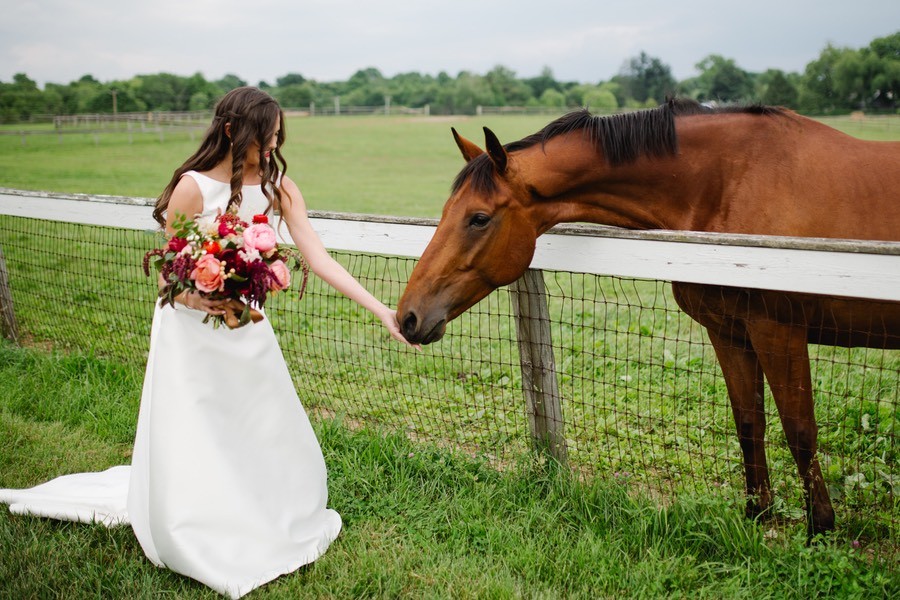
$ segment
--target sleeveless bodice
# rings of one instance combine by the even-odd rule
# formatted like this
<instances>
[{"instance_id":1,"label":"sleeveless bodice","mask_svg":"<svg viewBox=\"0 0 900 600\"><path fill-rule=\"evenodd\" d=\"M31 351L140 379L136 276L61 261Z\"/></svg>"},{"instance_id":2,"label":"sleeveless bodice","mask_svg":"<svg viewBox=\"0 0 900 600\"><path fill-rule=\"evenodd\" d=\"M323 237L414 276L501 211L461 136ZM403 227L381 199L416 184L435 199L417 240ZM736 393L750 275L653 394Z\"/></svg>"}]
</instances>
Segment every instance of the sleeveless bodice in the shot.
<instances>
[{"instance_id":1,"label":"sleeveless bodice","mask_svg":"<svg viewBox=\"0 0 900 600\"><path fill-rule=\"evenodd\" d=\"M226 209L231 193L230 183L217 180L196 171L188 171L184 175L189 176L198 184L203 200L203 216L211 215ZM269 202L259 185L245 185L242 189L242 199L238 214L244 221L249 221L253 215L266 212Z\"/></svg>"}]
</instances>

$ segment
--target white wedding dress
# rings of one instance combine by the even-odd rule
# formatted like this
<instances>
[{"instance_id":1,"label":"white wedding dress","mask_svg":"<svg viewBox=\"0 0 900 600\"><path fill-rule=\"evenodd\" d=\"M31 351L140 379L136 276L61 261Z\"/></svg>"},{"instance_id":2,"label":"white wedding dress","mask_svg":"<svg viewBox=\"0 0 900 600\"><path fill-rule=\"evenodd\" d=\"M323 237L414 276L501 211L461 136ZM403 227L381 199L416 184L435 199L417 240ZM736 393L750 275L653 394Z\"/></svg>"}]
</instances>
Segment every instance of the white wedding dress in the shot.
<instances>
[{"instance_id":1,"label":"white wedding dress","mask_svg":"<svg viewBox=\"0 0 900 600\"><path fill-rule=\"evenodd\" d=\"M131 466L114 467L104 472L68 475L27 490L0 490L0 501L9 504L12 512L114 525L129 522L147 557L154 563L200 581L223 594L236 599L263 584L319 558L341 531L341 516L327 508L326 469L321 450L295 389L268 318L235 330L202 323L205 313L184 308L157 305L152 324L150 346ZM226 208L230 185L191 171L203 194L205 214ZM244 221L265 210L268 202L257 186L244 187L240 214Z\"/></svg>"}]
</instances>

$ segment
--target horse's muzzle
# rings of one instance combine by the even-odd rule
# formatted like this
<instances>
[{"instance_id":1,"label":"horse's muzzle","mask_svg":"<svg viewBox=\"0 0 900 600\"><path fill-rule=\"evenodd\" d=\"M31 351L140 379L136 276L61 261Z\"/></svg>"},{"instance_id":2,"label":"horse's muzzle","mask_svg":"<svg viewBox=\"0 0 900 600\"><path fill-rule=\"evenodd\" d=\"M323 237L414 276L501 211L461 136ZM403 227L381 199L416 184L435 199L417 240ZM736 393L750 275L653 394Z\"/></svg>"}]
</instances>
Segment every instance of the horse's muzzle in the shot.
<instances>
[{"instance_id":1,"label":"horse's muzzle","mask_svg":"<svg viewBox=\"0 0 900 600\"><path fill-rule=\"evenodd\" d=\"M400 321L401 330L404 336L410 343L419 344L429 344L438 341L443 337L446 327L447 322L445 317L437 319L420 319L413 310L408 310L401 316Z\"/></svg>"}]
</instances>

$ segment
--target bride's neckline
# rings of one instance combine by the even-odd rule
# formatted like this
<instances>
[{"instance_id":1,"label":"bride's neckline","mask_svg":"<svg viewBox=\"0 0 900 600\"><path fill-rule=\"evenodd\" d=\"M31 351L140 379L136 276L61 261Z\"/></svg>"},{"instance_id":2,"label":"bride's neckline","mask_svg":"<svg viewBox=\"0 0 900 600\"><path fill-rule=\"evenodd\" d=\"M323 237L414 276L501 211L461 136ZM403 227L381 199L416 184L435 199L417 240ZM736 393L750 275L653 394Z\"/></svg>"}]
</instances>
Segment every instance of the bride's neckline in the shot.
<instances>
[{"instance_id":1,"label":"bride's neckline","mask_svg":"<svg viewBox=\"0 0 900 600\"><path fill-rule=\"evenodd\" d=\"M195 173L207 179L220 184L225 185L230 185L230 181L223 181L212 176L206 173L198 171L192 171ZM262 180L254 183L243 182L242 185L245 186L257 186L261 184Z\"/></svg>"}]
</instances>

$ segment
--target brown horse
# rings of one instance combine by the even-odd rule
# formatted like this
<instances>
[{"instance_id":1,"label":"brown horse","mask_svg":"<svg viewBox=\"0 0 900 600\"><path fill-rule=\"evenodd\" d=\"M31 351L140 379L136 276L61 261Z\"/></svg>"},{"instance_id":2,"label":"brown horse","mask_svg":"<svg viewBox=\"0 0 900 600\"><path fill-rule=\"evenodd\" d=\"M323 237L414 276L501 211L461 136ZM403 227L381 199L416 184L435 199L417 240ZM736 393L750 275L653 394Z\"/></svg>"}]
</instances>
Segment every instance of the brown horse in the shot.
<instances>
[{"instance_id":1,"label":"brown horse","mask_svg":"<svg viewBox=\"0 0 900 600\"><path fill-rule=\"evenodd\" d=\"M660 229L896 241L900 239L900 143L861 141L785 109L760 106L709 109L692 102L671 100L657 109L606 117L593 116L585 111L573 112L547 125L541 132L505 146L485 127L486 152L452 131L467 164L458 175L433 238L413 272L397 310L404 336L412 342L431 343L441 338L447 324L496 288L519 279L532 261L537 237L560 222L590 222L636 229ZM834 513L816 456L817 437L807 343L900 349L900 303L673 282L673 293L680 307L708 330L727 384L745 466L748 517L765 515L773 502L765 453L764 376L769 382L789 446L805 486L809 536L834 528Z\"/></svg>"}]
</instances>

